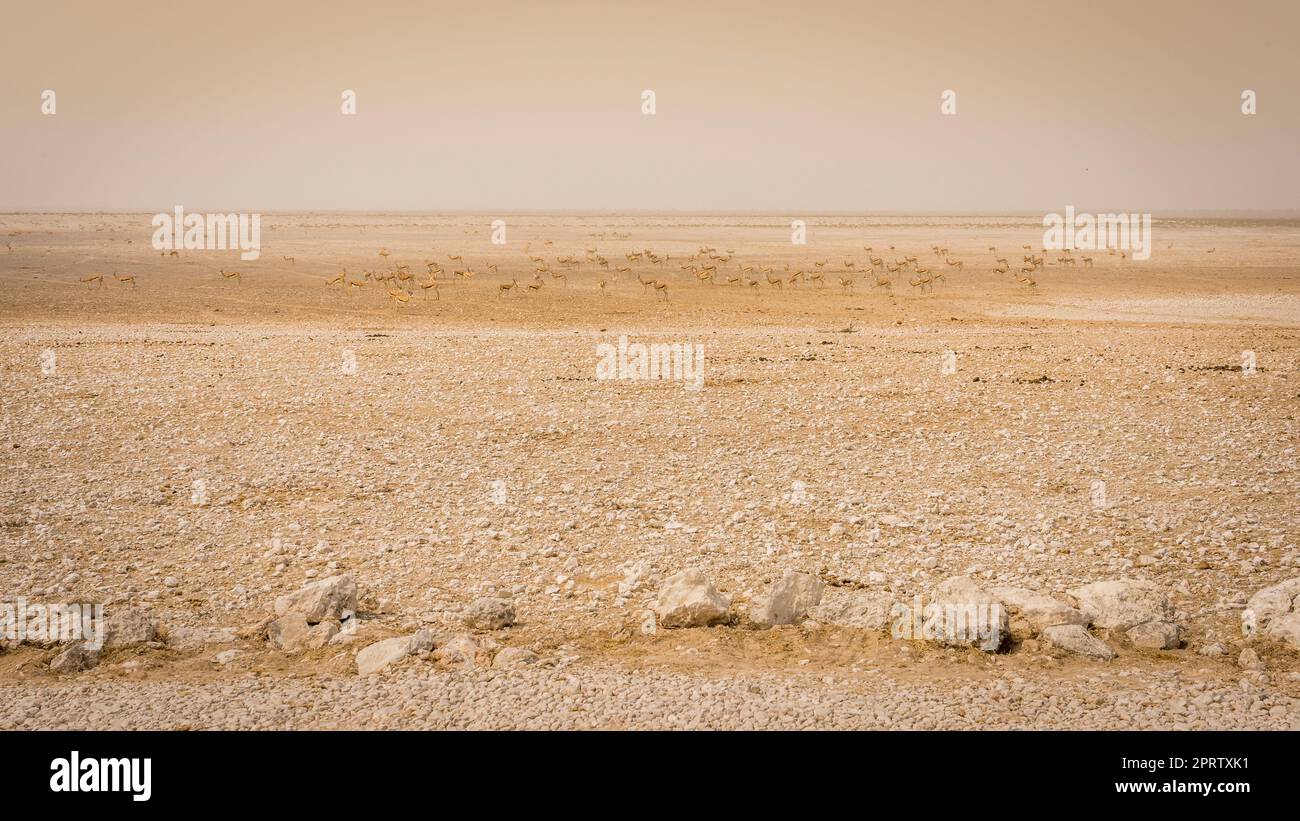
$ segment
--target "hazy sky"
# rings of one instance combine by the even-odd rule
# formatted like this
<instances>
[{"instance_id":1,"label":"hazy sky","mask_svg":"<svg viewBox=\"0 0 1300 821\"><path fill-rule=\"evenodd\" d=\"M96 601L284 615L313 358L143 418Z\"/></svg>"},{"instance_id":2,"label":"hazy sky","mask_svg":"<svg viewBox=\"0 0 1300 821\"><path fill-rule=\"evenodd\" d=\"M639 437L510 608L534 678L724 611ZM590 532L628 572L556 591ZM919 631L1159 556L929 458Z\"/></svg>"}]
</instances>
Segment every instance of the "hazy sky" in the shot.
<instances>
[{"instance_id":1,"label":"hazy sky","mask_svg":"<svg viewBox=\"0 0 1300 821\"><path fill-rule=\"evenodd\" d=\"M984 211L1135 210L1300 210L1300 57L1299 2L910 2L613 2L241 2L41 2L8 3L0 35L0 209L170 211L176 203L195 210L543 210ZM1242 90L1258 92L1258 115L1240 113ZM956 91L957 115L940 114L941 93ZM641 114L642 90L656 91L657 114ZM339 111L345 88L357 93L356 116ZM57 114L40 113L45 88L57 93Z\"/></svg>"}]
</instances>

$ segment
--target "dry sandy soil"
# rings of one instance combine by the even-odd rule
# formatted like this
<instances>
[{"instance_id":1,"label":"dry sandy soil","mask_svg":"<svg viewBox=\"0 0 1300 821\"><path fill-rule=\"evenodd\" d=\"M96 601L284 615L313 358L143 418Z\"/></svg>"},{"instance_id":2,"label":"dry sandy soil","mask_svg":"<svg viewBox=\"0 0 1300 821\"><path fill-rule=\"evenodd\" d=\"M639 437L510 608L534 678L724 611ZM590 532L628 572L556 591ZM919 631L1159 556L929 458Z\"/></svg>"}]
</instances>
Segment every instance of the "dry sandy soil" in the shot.
<instances>
[{"instance_id":1,"label":"dry sandy soil","mask_svg":"<svg viewBox=\"0 0 1300 821\"><path fill-rule=\"evenodd\" d=\"M59 648L10 643L0 653L0 728L127 727L835 727L1300 728L1300 655L1284 645L1255 642L1264 670L1241 669L1240 609L1256 590L1300 574L1296 409L1300 403L1300 222L1156 220L1153 258L1141 263L1097 251L1093 268L1046 263L1033 290L993 271L995 255L1018 260L1043 232L1033 218L810 218L808 246L791 246L788 217L513 216L506 246L489 243L489 216L265 215L261 260L219 251L162 256L150 247L150 215L0 215L0 267L0 596L148 609L163 629L154 644L108 651L94 669L62 676L47 669ZM822 577L828 602L852 592L907 599L954 575L1057 594L1102 579L1148 579L1167 592L1187 636L1180 649L1147 651L1100 632L1119 656L1101 663L1028 640L996 654L891 639L889 635L818 621L763 631L731 626L641 632L659 579L698 566L738 608L789 569ZM373 676L357 676L354 654L372 640L428 628L454 634L469 601L488 593L513 600L519 623L477 638L537 652L541 662L520 670L451 667L414 655ZM255 634L277 596L343 571L361 587L360 639L291 655ZM596 380L596 344L618 339L703 344L705 385ZM789 287L701 284L679 267L704 244L747 264L825 271L826 284ZM427 259L456 270L451 253L478 273L398 306L375 281L346 293L326 279L407 265L422 280ZM838 286L846 258L867 267L866 244L888 260L912 254L947 281L921 292L900 272L887 290L859 272L850 291ZM634 271L620 275L588 261L534 292L528 256L584 256L589 247ZM646 247L671 258L661 266L623 256ZM937 243L965 262L957 272L933 253ZM638 285L636 275L668 282L666 295ZM1242 374L1245 350L1256 353L1257 373ZM1091 487L1105 481L1105 506L1094 505ZM619 592L639 562L644 580ZM956 353L956 374L944 374L945 351ZM103 271L104 287L79 280Z\"/></svg>"}]
</instances>

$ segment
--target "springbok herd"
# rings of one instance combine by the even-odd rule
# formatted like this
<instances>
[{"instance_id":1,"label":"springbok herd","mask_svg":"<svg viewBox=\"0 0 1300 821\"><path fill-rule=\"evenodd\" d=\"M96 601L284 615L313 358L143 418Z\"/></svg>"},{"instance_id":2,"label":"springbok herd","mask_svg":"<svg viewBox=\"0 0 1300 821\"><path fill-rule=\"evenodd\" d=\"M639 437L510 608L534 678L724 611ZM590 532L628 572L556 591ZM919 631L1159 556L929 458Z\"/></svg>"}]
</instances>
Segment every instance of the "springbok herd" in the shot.
<instances>
[{"instance_id":1,"label":"springbok herd","mask_svg":"<svg viewBox=\"0 0 1300 821\"><path fill-rule=\"evenodd\" d=\"M513 273L501 274L499 262L466 263L465 253L431 251L421 265L397 259L386 247L377 251L378 265L351 272L346 266L320 279L324 287L346 294L380 293L395 306L408 306L416 296L441 300L444 289L482 277L492 277L498 298L536 294L546 288L568 288L571 280L593 286L602 297L623 285L638 285L643 292L667 300L671 289L692 285L740 288L752 293L834 285L844 294L855 292L858 284L892 294L896 287L921 296L947 284L949 275L991 274L1024 289L1037 290L1041 273L1052 266L1093 268L1094 256L1022 245L1016 253L1005 256L993 245L977 259L956 258L947 245L932 244L927 252L908 253L891 244L879 252L871 245L862 245L862 257L841 255L812 259L795 264L742 259L735 251L702 244L695 253L660 253L648 248L608 255L594 246L565 254L534 253L531 241L523 250L527 263L520 262ZM243 282L245 271L221 268L215 273L224 281ZM102 272L92 272L80 278L82 284L104 288L106 279ZM114 281L136 287L136 276L111 272ZM1109 249L1107 255L1126 261L1127 251ZM296 267L295 256L281 255L283 264ZM555 243L543 239L540 243L547 252ZM180 255L172 250L161 255L175 257Z\"/></svg>"}]
</instances>

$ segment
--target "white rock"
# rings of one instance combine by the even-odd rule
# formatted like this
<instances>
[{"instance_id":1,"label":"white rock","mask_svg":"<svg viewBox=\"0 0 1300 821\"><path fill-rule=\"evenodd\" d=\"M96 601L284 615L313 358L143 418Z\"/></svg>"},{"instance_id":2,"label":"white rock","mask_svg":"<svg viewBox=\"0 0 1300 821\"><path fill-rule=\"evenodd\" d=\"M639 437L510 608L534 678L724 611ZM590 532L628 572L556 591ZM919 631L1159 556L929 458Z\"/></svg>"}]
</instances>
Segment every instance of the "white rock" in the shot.
<instances>
[{"instance_id":1,"label":"white rock","mask_svg":"<svg viewBox=\"0 0 1300 821\"><path fill-rule=\"evenodd\" d=\"M883 631L890 623L893 598L887 594L863 590L841 590L833 588L824 594L822 602L809 611L809 615L820 623L873 631Z\"/></svg>"},{"instance_id":2,"label":"white rock","mask_svg":"<svg viewBox=\"0 0 1300 821\"><path fill-rule=\"evenodd\" d=\"M1268 626L1266 635L1270 638L1284 642L1295 648L1300 650L1300 611L1295 611L1274 620Z\"/></svg>"},{"instance_id":3,"label":"white rock","mask_svg":"<svg viewBox=\"0 0 1300 821\"><path fill-rule=\"evenodd\" d=\"M1059 625L1046 628L1043 632L1043 638L1052 646L1086 657L1104 661L1111 661L1116 655L1113 648L1091 635L1083 626L1077 625Z\"/></svg>"},{"instance_id":4,"label":"white rock","mask_svg":"<svg viewBox=\"0 0 1300 821\"><path fill-rule=\"evenodd\" d=\"M74 643L56 656L50 663L49 668L51 672L59 674L69 674L92 668L98 664L101 650L84 641Z\"/></svg>"},{"instance_id":5,"label":"white rock","mask_svg":"<svg viewBox=\"0 0 1300 821\"><path fill-rule=\"evenodd\" d=\"M1175 623L1162 621L1158 622L1152 621L1133 626L1126 631L1126 635L1134 646L1147 649L1163 650L1174 649L1180 646L1184 629Z\"/></svg>"},{"instance_id":6,"label":"white rock","mask_svg":"<svg viewBox=\"0 0 1300 821\"><path fill-rule=\"evenodd\" d=\"M267 628L267 637L270 643L276 648L283 651L293 653L306 649L311 629L304 615L299 612L289 612L269 624Z\"/></svg>"},{"instance_id":7,"label":"white rock","mask_svg":"<svg viewBox=\"0 0 1300 821\"><path fill-rule=\"evenodd\" d=\"M1011 614L1023 616L1035 634L1040 633L1048 627L1072 624L1087 626L1087 618L1083 612L1044 594L1024 588L1014 587L999 587L988 590L991 595L1001 601L1008 609Z\"/></svg>"},{"instance_id":8,"label":"white rock","mask_svg":"<svg viewBox=\"0 0 1300 821\"><path fill-rule=\"evenodd\" d=\"M1263 671L1265 668L1265 664L1254 649L1250 648L1244 648L1240 654L1238 659L1238 663L1241 668L1252 671Z\"/></svg>"},{"instance_id":9,"label":"white rock","mask_svg":"<svg viewBox=\"0 0 1300 821\"><path fill-rule=\"evenodd\" d=\"M749 615L754 624L767 627L800 623L807 615L809 610L820 603L825 585L820 579L806 573L788 572L752 602Z\"/></svg>"},{"instance_id":10,"label":"white rock","mask_svg":"<svg viewBox=\"0 0 1300 821\"><path fill-rule=\"evenodd\" d=\"M1300 650L1300 576L1258 591L1248 602L1242 614L1242 631L1245 638L1252 639L1261 636L1283 641Z\"/></svg>"},{"instance_id":11,"label":"white rock","mask_svg":"<svg viewBox=\"0 0 1300 821\"><path fill-rule=\"evenodd\" d=\"M500 669L514 669L531 666L541 661L538 654L528 649L515 647L505 647L498 652L493 660L492 667Z\"/></svg>"},{"instance_id":12,"label":"white rock","mask_svg":"<svg viewBox=\"0 0 1300 821\"><path fill-rule=\"evenodd\" d=\"M929 604L925 605L923 615L923 636L942 645L955 647L966 646L977 647L985 652L997 652L1009 635L1009 615L1001 602L987 593L968 577L959 576L947 579L937 587Z\"/></svg>"},{"instance_id":13,"label":"white rock","mask_svg":"<svg viewBox=\"0 0 1300 821\"><path fill-rule=\"evenodd\" d=\"M618 590L620 595L625 596L634 592L653 578L653 572L645 561L640 561L627 568L623 580L619 581Z\"/></svg>"},{"instance_id":14,"label":"white rock","mask_svg":"<svg viewBox=\"0 0 1300 821\"><path fill-rule=\"evenodd\" d=\"M513 606L508 600L490 597L481 597L474 600L466 611L464 618L464 623L471 628L482 630L497 630L514 624L516 617L516 613Z\"/></svg>"},{"instance_id":15,"label":"white rock","mask_svg":"<svg viewBox=\"0 0 1300 821\"><path fill-rule=\"evenodd\" d=\"M1153 621L1167 621L1171 615L1171 609L1166 595L1153 583L1143 581L1122 579L1095 582L1068 592L1078 601L1078 607L1094 626L1109 629L1124 630L1141 623Z\"/></svg>"},{"instance_id":16,"label":"white rock","mask_svg":"<svg viewBox=\"0 0 1300 821\"><path fill-rule=\"evenodd\" d=\"M144 610L129 607L111 611L105 615L106 626L105 647L123 647L140 645L156 640L157 625Z\"/></svg>"},{"instance_id":17,"label":"white rock","mask_svg":"<svg viewBox=\"0 0 1300 821\"><path fill-rule=\"evenodd\" d=\"M310 649L318 649L327 645L340 630L341 624L337 619L327 619L315 625L311 626L306 637L305 646Z\"/></svg>"},{"instance_id":18,"label":"white rock","mask_svg":"<svg viewBox=\"0 0 1300 821\"><path fill-rule=\"evenodd\" d=\"M359 675L363 676L370 675L407 656L410 650L410 642L408 637L395 637L374 643L361 650L356 657L356 661Z\"/></svg>"},{"instance_id":19,"label":"white rock","mask_svg":"<svg viewBox=\"0 0 1300 821\"><path fill-rule=\"evenodd\" d=\"M343 574L311 583L294 593L277 598L274 607L276 616L283 616L291 612L301 613L309 624L315 624L330 618L342 621L354 615L357 607L357 586L351 575Z\"/></svg>"},{"instance_id":20,"label":"white rock","mask_svg":"<svg viewBox=\"0 0 1300 821\"><path fill-rule=\"evenodd\" d=\"M482 646L478 644L470 634L464 633L454 636L444 644L436 649L433 654L434 659L444 664L458 666L485 666L490 662L490 657Z\"/></svg>"},{"instance_id":21,"label":"white rock","mask_svg":"<svg viewBox=\"0 0 1300 821\"><path fill-rule=\"evenodd\" d=\"M414 653L432 651L435 646L435 637L433 632L428 629L420 629L410 637L410 652Z\"/></svg>"},{"instance_id":22,"label":"white rock","mask_svg":"<svg viewBox=\"0 0 1300 821\"><path fill-rule=\"evenodd\" d=\"M238 637L235 628L213 627L201 627L195 628L179 626L168 627L167 634L167 644L175 649L188 650L200 648L207 645L226 644L236 641Z\"/></svg>"},{"instance_id":23,"label":"white rock","mask_svg":"<svg viewBox=\"0 0 1300 821\"><path fill-rule=\"evenodd\" d=\"M659 591L654 609L663 628L672 628L706 626L723 621L727 618L730 601L716 590L699 569L687 569L667 579Z\"/></svg>"}]
</instances>

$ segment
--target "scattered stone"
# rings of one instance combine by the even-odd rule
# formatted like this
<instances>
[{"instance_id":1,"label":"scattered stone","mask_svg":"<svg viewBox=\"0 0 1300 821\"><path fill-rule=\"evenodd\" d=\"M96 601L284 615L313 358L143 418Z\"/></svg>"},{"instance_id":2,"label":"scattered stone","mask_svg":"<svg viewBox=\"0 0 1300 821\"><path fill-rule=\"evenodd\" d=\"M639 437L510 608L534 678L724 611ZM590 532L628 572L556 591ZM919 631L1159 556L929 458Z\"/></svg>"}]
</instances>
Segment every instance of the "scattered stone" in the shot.
<instances>
[{"instance_id":1,"label":"scattered stone","mask_svg":"<svg viewBox=\"0 0 1300 821\"><path fill-rule=\"evenodd\" d=\"M504 628L514 624L516 616L515 608L508 600L490 597L481 597L474 600L469 607L464 618L464 623L474 629L490 631Z\"/></svg>"},{"instance_id":2,"label":"scattered stone","mask_svg":"<svg viewBox=\"0 0 1300 821\"><path fill-rule=\"evenodd\" d=\"M810 609L820 603L825 585L821 580L811 575L792 571L786 573L782 579L772 584L766 592L754 600L749 611L750 620L757 626L766 627L799 623L805 619Z\"/></svg>"},{"instance_id":3,"label":"scattered stone","mask_svg":"<svg viewBox=\"0 0 1300 821\"><path fill-rule=\"evenodd\" d=\"M644 584L651 583L654 576L653 571L644 560L626 567L624 578L619 582L618 589L619 595L626 596L634 592Z\"/></svg>"},{"instance_id":4,"label":"scattered stone","mask_svg":"<svg viewBox=\"0 0 1300 821\"><path fill-rule=\"evenodd\" d=\"M454 636L434 651L433 655L435 660L447 665L458 666L488 666L491 662L491 657L485 648L480 646L469 633L464 633Z\"/></svg>"},{"instance_id":5,"label":"scattered stone","mask_svg":"<svg viewBox=\"0 0 1300 821\"><path fill-rule=\"evenodd\" d=\"M540 660L540 655L528 649L515 647L505 647L498 652L493 660L492 667L499 669L516 669L536 665Z\"/></svg>"},{"instance_id":6,"label":"scattered stone","mask_svg":"<svg viewBox=\"0 0 1300 821\"><path fill-rule=\"evenodd\" d=\"M69 674L89 669L97 665L100 659L101 649L83 641L73 644L53 658L49 666L50 671L57 674Z\"/></svg>"},{"instance_id":7,"label":"scattered stone","mask_svg":"<svg viewBox=\"0 0 1300 821\"><path fill-rule=\"evenodd\" d=\"M1275 620L1269 626L1267 635L1271 638L1284 642L1294 648L1300 649L1300 611L1295 611Z\"/></svg>"},{"instance_id":8,"label":"scattered stone","mask_svg":"<svg viewBox=\"0 0 1300 821\"><path fill-rule=\"evenodd\" d=\"M706 626L727 620L730 601L719 593L700 570L692 568L681 572L667 579L659 591L654 609L663 628L676 628Z\"/></svg>"},{"instance_id":9,"label":"scattered stone","mask_svg":"<svg viewBox=\"0 0 1300 821\"><path fill-rule=\"evenodd\" d=\"M304 615L299 612L289 612L269 624L267 628L267 638L274 647L280 650L291 653L299 652L307 648L309 639L311 635L311 629Z\"/></svg>"},{"instance_id":10,"label":"scattered stone","mask_svg":"<svg viewBox=\"0 0 1300 821\"><path fill-rule=\"evenodd\" d=\"M1145 581L1121 579L1096 582L1068 592L1078 601L1078 607L1094 626L1108 629L1125 630L1136 625L1152 621L1167 621L1172 614L1167 596L1155 584Z\"/></svg>"},{"instance_id":11,"label":"scattered stone","mask_svg":"<svg viewBox=\"0 0 1300 821\"><path fill-rule=\"evenodd\" d=\"M349 644L362 639L372 638L372 630L367 629L367 625L354 617L341 622L339 631L328 642L333 645L340 645Z\"/></svg>"},{"instance_id":12,"label":"scattered stone","mask_svg":"<svg viewBox=\"0 0 1300 821\"><path fill-rule=\"evenodd\" d=\"M436 639L432 630L426 629L420 629L413 634L410 638L410 652L415 653L432 651L436 643Z\"/></svg>"},{"instance_id":13,"label":"scattered stone","mask_svg":"<svg viewBox=\"0 0 1300 821\"><path fill-rule=\"evenodd\" d=\"M193 650L209 645L228 644L238 640L238 631L233 628L211 627L203 627L195 628L175 626L168 628L166 637L168 645L176 649L185 650ZM269 621L266 627L258 632L263 634L269 626Z\"/></svg>"},{"instance_id":14,"label":"scattered stone","mask_svg":"<svg viewBox=\"0 0 1300 821\"><path fill-rule=\"evenodd\" d=\"M884 631L891 622L892 596L864 590L841 590L833 588L825 593L821 603L810 610L809 615L820 623L873 631Z\"/></svg>"},{"instance_id":15,"label":"scattered stone","mask_svg":"<svg viewBox=\"0 0 1300 821\"><path fill-rule=\"evenodd\" d=\"M833 587L823 595L822 602L809 611L809 616L825 625L837 625L862 630L884 630L891 621L892 596L866 590L843 590Z\"/></svg>"},{"instance_id":16,"label":"scattered stone","mask_svg":"<svg viewBox=\"0 0 1300 821\"><path fill-rule=\"evenodd\" d=\"M301 613L308 624L316 624L327 619L343 620L353 617L357 607L357 586L351 575L344 574L327 578L307 585L297 592L276 598L274 606L276 616L283 616L289 613Z\"/></svg>"},{"instance_id":17,"label":"scattered stone","mask_svg":"<svg viewBox=\"0 0 1300 821\"><path fill-rule=\"evenodd\" d=\"M318 649L327 645L339 631L342 623L335 619L327 619L310 628L304 641L305 648Z\"/></svg>"},{"instance_id":18,"label":"scattered stone","mask_svg":"<svg viewBox=\"0 0 1300 821\"><path fill-rule=\"evenodd\" d=\"M1045 629L1042 635L1049 645L1075 654L1102 661L1109 661L1115 658L1116 653L1110 646L1093 636L1081 625L1072 624L1051 626Z\"/></svg>"},{"instance_id":19,"label":"scattered stone","mask_svg":"<svg viewBox=\"0 0 1300 821\"><path fill-rule=\"evenodd\" d=\"M105 647L126 647L146 644L155 640L157 635L157 625L144 610L129 607L109 612L105 617L106 624Z\"/></svg>"},{"instance_id":20,"label":"scattered stone","mask_svg":"<svg viewBox=\"0 0 1300 821\"><path fill-rule=\"evenodd\" d=\"M1127 637L1134 646L1146 649L1161 650L1169 650L1178 648L1182 643L1183 628L1175 623L1162 621L1158 622L1152 621L1133 626L1126 631Z\"/></svg>"},{"instance_id":21,"label":"scattered stone","mask_svg":"<svg viewBox=\"0 0 1300 821\"><path fill-rule=\"evenodd\" d=\"M379 671L407 656L411 652L412 642L410 636L386 639L372 644L361 650L356 657L356 661L359 675L364 676L370 675Z\"/></svg>"},{"instance_id":22,"label":"scattered stone","mask_svg":"<svg viewBox=\"0 0 1300 821\"><path fill-rule=\"evenodd\" d=\"M1250 671L1264 671L1266 667L1263 661L1258 654L1253 648L1244 648L1240 654L1238 660L1238 664L1242 669Z\"/></svg>"}]
</instances>

